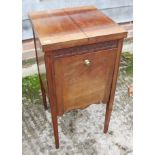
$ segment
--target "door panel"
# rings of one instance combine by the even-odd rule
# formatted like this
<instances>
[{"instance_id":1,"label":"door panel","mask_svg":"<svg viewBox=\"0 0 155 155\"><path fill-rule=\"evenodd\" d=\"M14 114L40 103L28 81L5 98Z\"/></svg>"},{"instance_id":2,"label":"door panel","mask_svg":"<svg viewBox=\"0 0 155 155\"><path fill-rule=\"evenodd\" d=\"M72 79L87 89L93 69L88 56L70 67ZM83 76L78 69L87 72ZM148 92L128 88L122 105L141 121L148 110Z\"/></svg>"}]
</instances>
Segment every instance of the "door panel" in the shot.
<instances>
[{"instance_id":1,"label":"door panel","mask_svg":"<svg viewBox=\"0 0 155 155\"><path fill-rule=\"evenodd\" d=\"M69 56L56 59L54 64L55 70L55 80L57 86L56 91L57 102L58 108L58 113L60 116L63 112L78 108L83 108L91 104L96 103L100 101L107 102L108 100L111 84L114 66L117 49L111 49L109 50L102 50L94 52L82 54L80 55Z\"/></svg>"}]
</instances>

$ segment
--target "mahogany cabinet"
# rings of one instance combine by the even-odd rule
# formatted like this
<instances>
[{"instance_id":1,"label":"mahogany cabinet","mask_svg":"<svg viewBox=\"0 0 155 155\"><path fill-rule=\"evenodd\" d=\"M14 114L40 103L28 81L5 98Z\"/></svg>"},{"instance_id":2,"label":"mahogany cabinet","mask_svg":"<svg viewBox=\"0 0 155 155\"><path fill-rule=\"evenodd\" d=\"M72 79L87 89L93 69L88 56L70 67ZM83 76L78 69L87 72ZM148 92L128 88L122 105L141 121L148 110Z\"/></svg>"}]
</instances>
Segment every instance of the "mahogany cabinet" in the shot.
<instances>
[{"instance_id":1,"label":"mahogany cabinet","mask_svg":"<svg viewBox=\"0 0 155 155\"><path fill-rule=\"evenodd\" d=\"M52 121L53 125L56 148L59 148L58 126L57 117L73 109L84 108L95 103L102 103L106 104L106 110L104 126L104 132L107 133L113 104L113 103L120 61L120 54L122 49L123 39L127 36L127 32L99 10L92 6L86 6L84 7L80 7L55 10L51 10L36 12L31 12L29 15L33 28L36 57L43 101L45 109L47 109L47 105L46 98L48 97L50 104Z\"/></svg>"}]
</instances>

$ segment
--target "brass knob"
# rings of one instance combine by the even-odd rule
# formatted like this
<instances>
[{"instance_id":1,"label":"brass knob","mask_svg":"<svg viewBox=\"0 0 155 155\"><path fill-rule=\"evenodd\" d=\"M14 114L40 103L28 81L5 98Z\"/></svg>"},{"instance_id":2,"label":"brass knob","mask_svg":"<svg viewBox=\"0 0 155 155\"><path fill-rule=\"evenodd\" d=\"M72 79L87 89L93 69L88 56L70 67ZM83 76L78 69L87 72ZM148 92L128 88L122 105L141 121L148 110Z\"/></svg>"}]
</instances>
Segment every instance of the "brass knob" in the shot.
<instances>
[{"instance_id":1,"label":"brass knob","mask_svg":"<svg viewBox=\"0 0 155 155\"><path fill-rule=\"evenodd\" d=\"M84 64L88 66L90 66L91 62L90 60L86 59L85 61L84 59Z\"/></svg>"}]
</instances>

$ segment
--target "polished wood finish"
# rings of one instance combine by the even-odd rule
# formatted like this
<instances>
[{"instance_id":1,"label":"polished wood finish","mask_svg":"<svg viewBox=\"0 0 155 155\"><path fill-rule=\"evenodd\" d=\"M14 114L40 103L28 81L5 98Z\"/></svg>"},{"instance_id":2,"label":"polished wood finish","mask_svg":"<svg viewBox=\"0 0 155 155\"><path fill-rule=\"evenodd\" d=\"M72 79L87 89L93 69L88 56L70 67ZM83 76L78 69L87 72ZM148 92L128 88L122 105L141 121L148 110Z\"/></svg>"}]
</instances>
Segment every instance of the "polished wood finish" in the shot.
<instances>
[{"instance_id":1,"label":"polished wood finish","mask_svg":"<svg viewBox=\"0 0 155 155\"><path fill-rule=\"evenodd\" d=\"M31 21L32 19L32 24L35 29L36 33L37 33L41 43L45 52L50 51L55 49L59 49L77 46L80 45L86 45L94 42L95 43L101 41L113 40L121 38L126 37L126 31L119 26L108 17L94 7L90 6L88 7L82 7L66 9L47 11L33 12L29 14Z\"/></svg>"},{"instance_id":2,"label":"polished wood finish","mask_svg":"<svg viewBox=\"0 0 155 155\"><path fill-rule=\"evenodd\" d=\"M111 88L108 103L107 101L106 110L105 120L104 129L104 133L107 133L109 125L110 119L111 114L113 105L114 98L116 87L117 80L119 68L120 61L120 57L123 41L123 39L120 39L118 45L118 51L116 56L115 65L114 71L113 74L113 80L111 84Z\"/></svg>"},{"instance_id":3,"label":"polished wood finish","mask_svg":"<svg viewBox=\"0 0 155 155\"><path fill-rule=\"evenodd\" d=\"M33 30L34 39L35 37L34 42L35 50L36 58L38 73L40 83L41 91L43 99L44 107L46 111L47 109L47 107L46 94L48 94L47 91L47 81L45 76L46 72L44 59L42 58L44 58L43 51L42 52L41 48L38 38L34 32ZM43 67L40 67L41 64L43 64ZM45 78L42 77L44 76ZM45 69L42 69L43 68ZM45 91L46 89L46 92Z\"/></svg>"},{"instance_id":4,"label":"polished wood finish","mask_svg":"<svg viewBox=\"0 0 155 155\"><path fill-rule=\"evenodd\" d=\"M108 100L110 86L112 78L113 71L115 59L117 51L117 49L112 49L108 50L102 50L94 52L90 52L80 55L71 56L67 56L62 58L59 58L55 60L55 78L57 88L56 89L57 104L60 105L58 110L57 110L59 115L62 115L63 113L72 109L80 108L84 108L90 104L95 103L101 101L107 102ZM84 63L85 59L90 61L90 65L89 66Z\"/></svg>"},{"instance_id":5,"label":"polished wood finish","mask_svg":"<svg viewBox=\"0 0 155 155\"><path fill-rule=\"evenodd\" d=\"M86 35L89 39L89 43L95 43L101 41L106 41L113 38L113 40L121 38L126 36L126 32L111 19L101 12L94 7L83 7L75 9L77 8L64 9L67 14L68 14Z\"/></svg>"},{"instance_id":6,"label":"polished wood finish","mask_svg":"<svg viewBox=\"0 0 155 155\"><path fill-rule=\"evenodd\" d=\"M104 132L106 133L108 130L115 92L120 60L120 55L124 38L128 33L108 17L92 6L88 6L86 7L82 7L54 10L35 12L30 13L29 16L31 20L34 32L34 40L36 52L36 57L40 82L44 105L45 109L47 109L46 97L48 97L50 104L52 121L54 133L56 148L59 148L58 126L57 117L62 115L70 110L79 108L82 109L94 103L100 103L100 101L106 104L106 110Z\"/></svg>"},{"instance_id":7,"label":"polished wood finish","mask_svg":"<svg viewBox=\"0 0 155 155\"><path fill-rule=\"evenodd\" d=\"M85 43L87 43L87 38L79 28L72 20L69 16L67 16L65 12L62 10L58 10L54 11L48 11L36 13L31 13L30 16L31 20L32 18L32 23L35 28L36 32L37 33L41 43L42 44L44 49L50 48L50 50L63 48Z\"/></svg>"}]
</instances>

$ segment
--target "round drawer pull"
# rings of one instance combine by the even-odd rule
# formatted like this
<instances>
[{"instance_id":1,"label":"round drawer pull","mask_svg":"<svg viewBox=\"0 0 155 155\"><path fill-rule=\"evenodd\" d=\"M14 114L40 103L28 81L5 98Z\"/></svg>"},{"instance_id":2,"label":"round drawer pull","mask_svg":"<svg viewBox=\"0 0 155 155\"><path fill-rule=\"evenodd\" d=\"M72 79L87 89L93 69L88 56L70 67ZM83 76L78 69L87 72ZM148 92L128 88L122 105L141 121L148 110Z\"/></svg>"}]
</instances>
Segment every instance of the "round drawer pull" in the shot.
<instances>
[{"instance_id":1,"label":"round drawer pull","mask_svg":"<svg viewBox=\"0 0 155 155\"><path fill-rule=\"evenodd\" d=\"M84 63L86 66L90 66L91 65L91 61L87 59L85 61L84 59Z\"/></svg>"}]
</instances>

